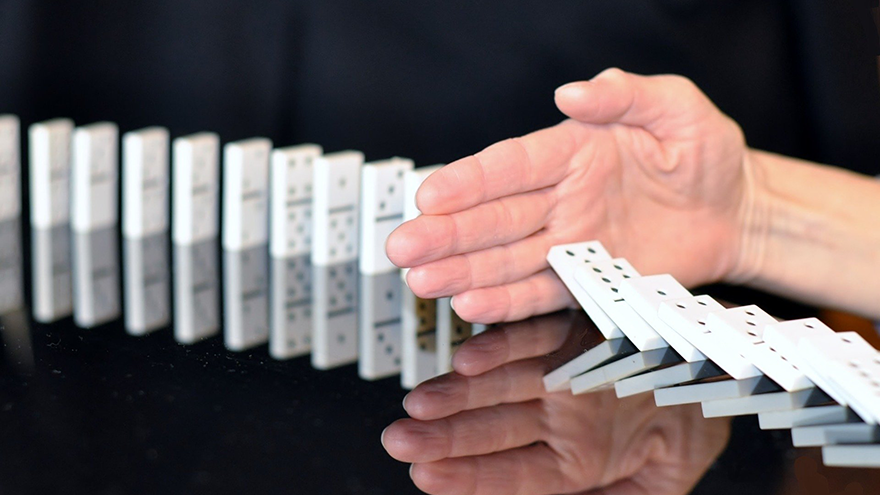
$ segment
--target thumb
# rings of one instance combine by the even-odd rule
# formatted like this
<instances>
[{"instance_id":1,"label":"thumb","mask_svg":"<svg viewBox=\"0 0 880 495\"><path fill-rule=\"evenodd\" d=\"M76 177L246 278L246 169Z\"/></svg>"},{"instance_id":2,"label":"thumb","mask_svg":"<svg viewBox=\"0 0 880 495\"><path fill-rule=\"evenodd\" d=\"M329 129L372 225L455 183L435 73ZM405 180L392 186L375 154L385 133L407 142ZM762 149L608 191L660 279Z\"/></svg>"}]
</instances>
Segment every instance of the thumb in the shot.
<instances>
[{"instance_id":1,"label":"thumb","mask_svg":"<svg viewBox=\"0 0 880 495\"><path fill-rule=\"evenodd\" d=\"M667 130L679 128L684 125L692 125L709 116L713 110L720 114L711 102L689 79L674 75L641 76L612 68L602 72L589 81L582 81L565 84L556 90L555 99L557 108L571 118L589 124L606 124L617 123L644 128L655 134L662 134Z\"/></svg>"}]
</instances>

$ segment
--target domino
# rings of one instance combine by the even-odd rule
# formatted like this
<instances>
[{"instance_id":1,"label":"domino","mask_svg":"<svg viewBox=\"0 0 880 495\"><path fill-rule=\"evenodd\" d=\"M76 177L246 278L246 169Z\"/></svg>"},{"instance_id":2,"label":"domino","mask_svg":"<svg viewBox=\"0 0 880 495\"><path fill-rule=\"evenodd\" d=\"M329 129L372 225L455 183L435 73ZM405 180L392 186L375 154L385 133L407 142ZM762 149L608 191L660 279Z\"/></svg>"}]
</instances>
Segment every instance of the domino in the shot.
<instances>
[{"instance_id":1,"label":"domino","mask_svg":"<svg viewBox=\"0 0 880 495\"><path fill-rule=\"evenodd\" d=\"M763 341L763 326L777 323L776 319L754 305L727 309L711 313L707 318L707 327L710 331L715 332L727 343L728 352L738 353L744 358L786 390L792 392L812 388L813 384L804 373Z\"/></svg>"},{"instance_id":2,"label":"domino","mask_svg":"<svg viewBox=\"0 0 880 495\"><path fill-rule=\"evenodd\" d=\"M282 258L271 258L271 278L272 289L270 293L271 316L270 325L270 355L276 359L286 359L307 354L311 351L311 343L313 327L312 312L312 267L309 252L297 256Z\"/></svg>"},{"instance_id":3,"label":"domino","mask_svg":"<svg viewBox=\"0 0 880 495\"><path fill-rule=\"evenodd\" d=\"M19 217L4 220L0 220L0 315L8 314L24 306L24 275L22 249L21 225Z\"/></svg>"},{"instance_id":4,"label":"domino","mask_svg":"<svg viewBox=\"0 0 880 495\"><path fill-rule=\"evenodd\" d=\"M843 332L834 334L802 338L798 344L798 349L803 358L816 373L827 379L830 395L839 397L865 422L871 424L877 423L880 412L877 401L878 384L880 377L876 364L880 364L880 353L855 332Z\"/></svg>"},{"instance_id":5,"label":"domino","mask_svg":"<svg viewBox=\"0 0 880 495\"><path fill-rule=\"evenodd\" d=\"M880 427L863 423L849 423L845 424L836 424L796 427L791 430L792 442L795 447L813 447L840 444L863 444L880 442Z\"/></svg>"},{"instance_id":6,"label":"domino","mask_svg":"<svg viewBox=\"0 0 880 495\"><path fill-rule=\"evenodd\" d=\"M169 214L169 179L170 175L169 152L169 134L167 129L160 127L152 127L123 134L122 197L122 227L123 237L127 239L139 239L168 231L170 225Z\"/></svg>"},{"instance_id":7,"label":"domino","mask_svg":"<svg viewBox=\"0 0 880 495\"><path fill-rule=\"evenodd\" d=\"M619 293L619 286L624 280L641 276L625 259L618 258L613 260L596 261L591 264L579 267L575 274L575 280L632 342L641 351L664 348L668 346L665 340L639 316L634 309L623 300Z\"/></svg>"},{"instance_id":8,"label":"domino","mask_svg":"<svg viewBox=\"0 0 880 495\"><path fill-rule=\"evenodd\" d=\"M581 266L599 261L607 261L613 259L599 241L590 241L586 242L552 246L547 256L547 260L551 267L575 299L586 312L606 339L616 339L624 337L623 333L618 327L575 280L575 273Z\"/></svg>"},{"instance_id":9,"label":"domino","mask_svg":"<svg viewBox=\"0 0 880 495\"><path fill-rule=\"evenodd\" d=\"M172 240L174 245L189 245L216 238L219 234L219 137L213 133L200 133L175 139L173 144L172 195Z\"/></svg>"},{"instance_id":10,"label":"domino","mask_svg":"<svg viewBox=\"0 0 880 495\"><path fill-rule=\"evenodd\" d=\"M572 378L570 384L573 395L604 389L613 386L614 382L633 375L664 365L680 361L680 357L670 348L665 347L636 353Z\"/></svg>"},{"instance_id":11,"label":"domino","mask_svg":"<svg viewBox=\"0 0 880 495\"><path fill-rule=\"evenodd\" d=\"M353 261L357 260L359 254L358 245L358 233L360 202L361 169L364 161L364 155L356 151L343 151L322 156L313 161L313 183L312 264L319 266L325 266Z\"/></svg>"},{"instance_id":12,"label":"domino","mask_svg":"<svg viewBox=\"0 0 880 495\"><path fill-rule=\"evenodd\" d=\"M758 414L760 428L764 430L779 429L790 429L803 426L812 426L826 424L833 424L850 423L858 421L857 417L848 407L839 405L823 405L785 411L762 412Z\"/></svg>"},{"instance_id":13,"label":"domino","mask_svg":"<svg viewBox=\"0 0 880 495\"><path fill-rule=\"evenodd\" d=\"M754 394L748 396L706 401L702 403L703 416L707 418L752 415L764 412L799 409L808 406L826 403L831 399L815 387L792 392L784 391Z\"/></svg>"},{"instance_id":14,"label":"domino","mask_svg":"<svg viewBox=\"0 0 880 495\"><path fill-rule=\"evenodd\" d=\"M118 127L114 124L106 121L76 128L73 134L73 148L71 170L71 227L76 232L90 232L117 225L118 220L117 205L118 159Z\"/></svg>"},{"instance_id":15,"label":"domino","mask_svg":"<svg viewBox=\"0 0 880 495\"><path fill-rule=\"evenodd\" d=\"M73 274L74 288L73 292L74 314L74 321L77 326L84 328L91 328L117 319L121 314L121 303L117 232L114 227L90 231L74 232L73 245Z\"/></svg>"},{"instance_id":16,"label":"domino","mask_svg":"<svg viewBox=\"0 0 880 495\"><path fill-rule=\"evenodd\" d=\"M634 354L637 350L633 344L626 338L619 338L604 341L544 376L542 381L547 392L555 392L570 389L570 382L573 377L618 359Z\"/></svg>"},{"instance_id":17,"label":"domino","mask_svg":"<svg viewBox=\"0 0 880 495\"><path fill-rule=\"evenodd\" d=\"M704 359L703 361L685 362L657 370L650 371L617 381L614 385L617 397L621 398L653 391L657 389L714 377L722 376L724 372L716 365L710 361Z\"/></svg>"},{"instance_id":18,"label":"domino","mask_svg":"<svg viewBox=\"0 0 880 495\"><path fill-rule=\"evenodd\" d=\"M706 357L688 341L659 318L658 314L660 303L665 301L692 297L692 294L669 274L624 279L620 285L620 295L638 314L645 321L674 349L688 362L705 361Z\"/></svg>"},{"instance_id":19,"label":"domino","mask_svg":"<svg viewBox=\"0 0 880 495\"><path fill-rule=\"evenodd\" d=\"M49 228L35 228L31 230L32 262L32 312L35 320L41 323L51 323L71 315L73 311L73 287L71 255L71 232L68 225L64 224Z\"/></svg>"},{"instance_id":20,"label":"domino","mask_svg":"<svg viewBox=\"0 0 880 495\"><path fill-rule=\"evenodd\" d=\"M246 140L229 143L224 147L222 204L223 212L222 246L225 251L240 251L269 243L269 159L272 148L272 142L264 138L255 138Z\"/></svg>"},{"instance_id":21,"label":"domino","mask_svg":"<svg viewBox=\"0 0 880 495\"><path fill-rule=\"evenodd\" d=\"M176 341L183 344L191 344L214 335L220 330L220 300L218 250L214 238L193 244L181 244L173 246L173 264L174 336Z\"/></svg>"},{"instance_id":22,"label":"domino","mask_svg":"<svg viewBox=\"0 0 880 495\"><path fill-rule=\"evenodd\" d=\"M437 375L438 371L437 354L437 306L436 301L419 298L407 287L403 287L402 300L402 318L401 355L402 359L401 380L401 386L406 389L412 389L420 383Z\"/></svg>"},{"instance_id":23,"label":"domino","mask_svg":"<svg viewBox=\"0 0 880 495\"><path fill-rule=\"evenodd\" d=\"M436 331L437 347L437 374L444 374L452 371L452 356L457 348L472 335L472 327L470 323L461 319L451 307L451 297L437 299L437 327Z\"/></svg>"},{"instance_id":24,"label":"domino","mask_svg":"<svg viewBox=\"0 0 880 495\"><path fill-rule=\"evenodd\" d=\"M21 184L20 139L20 124L18 118L13 115L0 115L0 221L19 217L21 212L21 195L20 190Z\"/></svg>"},{"instance_id":25,"label":"domino","mask_svg":"<svg viewBox=\"0 0 880 495\"><path fill-rule=\"evenodd\" d=\"M273 258L289 258L311 253L312 237L313 163L324 152L320 146L313 144L305 144L297 146L275 149L271 155L270 234L270 253Z\"/></svg>"},{"instance_id":26,"label":"domino","mask_svg":"<svg viewBox=\"0 0 880 495\"><path fill-rule=\"evenodd\" d=\"M390 233L402 223L404 214L404 175L415 167L412 160L396 157L387 160L365 164L362 171L362 204L360 234L360 244L361 248L359 268L362 274L375 274L398 270L388 258L385 251L385 243Z\"/></svg>"},{"instance_id":27,"label":"domino","mask_svg":"<svg viewBox=\"0 0 880 495\"><path fill-rule=\"evenodd\" d=\"M224 318L224 341L227 348L235 352L242 351L267 342L269 338L269 306L268 251L265 245L258 245L252 248L241 250L223 250L223 271L224 283L222 291L224 300L223 308Z\"/></svg>"},{"instance_id":28,"label":"domino","mask_svg":"<svg viewBox=\"0 0 880 495\"><path fill-rule=\"evenodd\" d=\"M312 366L324 370L355 362L358 357L358 291L359 287L357 261L353 260L348 262L329 266L313 265L314 291L312 305L313 324L312 347Z\"/></svg>"},{"instance_id":29,"label":"domino","mask_svg":"<svg viewBox=\"0 0 880 495\"><path fill-rule=\"evenodd\" d=\"M55 119L49 121L33 124L29 129L29 146L30 222L35 229L50 229L56 226L70 224L70 178L71 168L70 161L71 139L74 123L68 119Z\"/></svg>"},{"instance_id":30,"label":"domino","mask_svg":"<svg viewBox=\"0 0 880 495\"><path fill-rule=\"evenodd\" d=\"M359 376L368 380L374 380L398 374L400 373L402 363L401 352L402 310L403 285L398 273L393 271L374 275L362 273L360 277L360 298L359 361Z\"/></svg>"},{"instance_id":31,"label":"domino","mask_svg":"<svg viewBox=\"0 0 880 495\"><path fill-rule=\"evenodd\" d=\"M698 403L737 398L766 393L779 392L781 388L764 375L738 380L722 380L702 382L694 384L685 384L654 390L655 403L659 407Z\"/></svg>"},{"instance_id":32,"label":"domino","mask_svg":"<svg viewBox=\"0 0 880 495\"><path fill-rule=\"evenodd\" d=\"M822 451L823 463L828 466L839 467L854 467L875 468L880 467L880 444L871 444L869 445L843 445L823 446Z\"/></svg>"},{"instance_id":33,"label":"domino","mask_svg":"<svg viewBox=\"0 0 880 495\"><path fill-rule=\"evenodd\" d=\"M422 167L404 172L404 222L413 220L418 217L421 213L417 205L416 198L418 190L423 182L432 174L444 166L441 164L430 166ZM405 280L408 270L406 268L401 270L401 277Z\"/></svg>"},{"instance_id":34,"label":"domino","mask_svg":"<svg viewBox=\"0 0 880 495\"><path fill-rule=\"evenodd\" d=\"M708 318L711 313L724 310L723 306L709 296L702 295L693 297L666 301L661 303L658 312L659 319L674 329L706 356L732 377L738 380L763 376L761 372L737 352L731 352L729 344L708 326Z\"/></svg>"},{"instance_id":35,"label":"domino","mask_svg":"<svg viewBox=\"0 0 880 495\"><path fill-rule=\"evenodd\" d=\"M168 326L171 321L171 295L168 247L168 235L162 232L143 237L123 238L123 293L125 305L124 317L126 330L129 334L139 336Z\"/></svg>"}]
</instances>

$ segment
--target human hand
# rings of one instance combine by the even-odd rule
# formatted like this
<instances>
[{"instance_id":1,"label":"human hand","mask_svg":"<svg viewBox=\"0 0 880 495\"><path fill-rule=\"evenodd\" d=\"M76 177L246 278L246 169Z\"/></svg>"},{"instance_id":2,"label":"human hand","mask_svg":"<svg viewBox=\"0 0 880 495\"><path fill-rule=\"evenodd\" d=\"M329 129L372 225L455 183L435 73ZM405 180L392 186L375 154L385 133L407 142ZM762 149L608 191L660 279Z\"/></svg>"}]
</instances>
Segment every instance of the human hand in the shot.
<instances>
[{"instance_id":1,"label":"human hand","mask_svg":"<svg viewBox=\"0 0 880 495\"><path fill-rule=\"evenodd\" d=\"M575 396L568 392L547 393L543 388L542 375L570 357L572 348L599 331L586 325L583 318L573 324L571 314L555 314L490 330L466 341L452 359L455 372L422 383L405 398L404 406L413 419L400 419L383 431L383 445L393 458L413 464L410 472L416 486L427 493L467 495L581 493L619 495L688 493L723 450L730 432L727 419L704 420L699 406L656 408L650 393L618 401L613 391ZM561 346L561 353L546 355Z\"/></svg>"},{"instance_id":2,"label":"human hand","mask_svg":"<svg viewBox=\"0 0 880 495\"><path fill-rule=\"evenodd\" d=\"M589 81L567 84L556 91L556 105L572 119L522 137L503 141L446 166L428 177L418 192L417 203L424 215L399 227L387 240L387 253L395 265L412 268L407 277L409 287L422 298L452 296L456 312L466 320L478 322L512 321L573 305L574 300L546 263L546 255L552 245L598 239L616 256L627 258L643 274L670 273L688 287L734 276L738 264L742 219L749 209L749 168L744 138L739 126L715 107L688 79L668 75L644 77L611 68Z\"/></svg>"}]
</instances>

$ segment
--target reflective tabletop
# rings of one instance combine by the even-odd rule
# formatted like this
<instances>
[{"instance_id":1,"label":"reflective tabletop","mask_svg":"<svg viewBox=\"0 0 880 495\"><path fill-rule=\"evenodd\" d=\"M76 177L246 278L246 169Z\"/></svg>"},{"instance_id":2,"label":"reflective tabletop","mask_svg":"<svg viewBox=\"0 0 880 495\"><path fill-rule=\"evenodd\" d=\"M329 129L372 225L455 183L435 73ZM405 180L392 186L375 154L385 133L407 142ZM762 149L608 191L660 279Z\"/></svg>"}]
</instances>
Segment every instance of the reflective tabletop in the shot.
<instances>
[{"instance_id":1,"label":"reflective tabletop","mask_svg":"<svg viewBox=\"0 0 880 495\"><path fill-rule=\"evenodd\" d=\"M418 493L407 473L409 466L391 459L379 441L384 427L406 415L400 403L407 391L400 384L401 336L392 316L408 296L397 272L383 276L360 276L355 263L326 267L311 266L306 258L272 260L265 249L224 254L216 241L188 247L170 246L166 237L136 241L122 240L114 230L72 235L67 229L27 232L17 220L0 224L0 477L0 494L87 493L336 493L395 494ZM754 416L734 419L727 447L703 474L694 492L707 494L880 493L879 471L823 467L819 449L792 449L788 430L761 431ZM525 321L528 330L558 336L559 349L544 356L533 380L600 341L602 337L581 312L569 311ZM589 418L593 408L612 399L616 418L632 414L633 401L619 401L606 393L586 395L571 404ZM666 430L678 444L700 446L700 427ZM440 345L425 342L421 335L420 350L436 353ZM369 335L357 330L359 320L374 322ZM508 332L511 324L488 328L484 335ZM50 323L39 323L70 312L77 313ZM598 426L583 425L585 438ZM285 335L269 335L283 326Z\"/></svg>"}]
</instances>

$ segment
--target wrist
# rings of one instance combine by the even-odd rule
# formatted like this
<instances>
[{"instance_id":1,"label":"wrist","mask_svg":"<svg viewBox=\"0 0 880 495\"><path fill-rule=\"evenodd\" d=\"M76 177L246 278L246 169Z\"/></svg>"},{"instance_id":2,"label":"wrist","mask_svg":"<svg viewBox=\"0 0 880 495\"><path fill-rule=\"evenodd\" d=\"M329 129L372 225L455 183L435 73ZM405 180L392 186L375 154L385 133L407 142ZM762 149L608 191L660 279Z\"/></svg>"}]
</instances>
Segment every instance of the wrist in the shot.
<instances>
[{"instance_id":1,"label":"wrist","mask_svg":"<svg viewBox=\"0 0 880 495\"><path fill-rule=\"evenodd\" d=\"M732 267L722 279L726 282L736 284L747 284L759 276L764 267L771 222L771 203L766 185L767 172L760 153L748 147L743 156L743 183L742 194L735 224L737 229L735 251L732 257L734 261Z\"/></svg>"}]
</instances>

